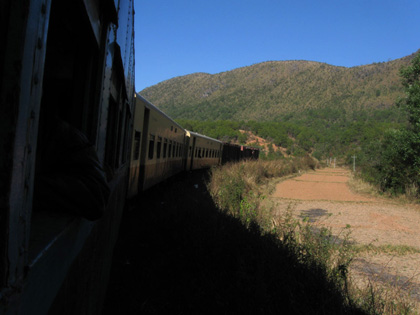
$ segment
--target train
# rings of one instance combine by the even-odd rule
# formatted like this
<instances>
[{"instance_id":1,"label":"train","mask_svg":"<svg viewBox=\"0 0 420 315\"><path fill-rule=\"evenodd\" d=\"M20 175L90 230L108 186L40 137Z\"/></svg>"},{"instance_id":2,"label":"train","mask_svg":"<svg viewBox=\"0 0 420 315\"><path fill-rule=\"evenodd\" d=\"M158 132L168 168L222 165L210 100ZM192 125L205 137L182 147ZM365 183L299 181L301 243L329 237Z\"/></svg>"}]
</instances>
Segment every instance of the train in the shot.
<instances>
[{"instance_id":1,"label":"train","mask_svg":"<svg viewBox=\"0 0 420 315\"><path fill-rule=\"evenodd\" d=\"M257 148L228 143L185 129L151 103L138 94L135 94L135 105L130 164L128 198L134 197L143 191L182 171L188 171L206 168L230 162L235 162L245 159L259 159L259 149Z\"/></svg>"},{"instance_id":2,"label":"train","mask_svg":"<svg viewBox=\"0 0 420 315\"><path fill-rule=\"evenodd\" d=\"M71 1L49 0L5 0L0 3L0 19L2 46L0 53L1 84L0 89L0 237L0 314L100 314L106 293L114 246L117 239L122 214L129 199L179 172L205 168L246 158L258 159L259 149L229 144L185 129L141 96L135 93L134 58L134 0L75 0ZM49 190L44 190L45 175L48 179Z\"/></svg>"}]
</instances>

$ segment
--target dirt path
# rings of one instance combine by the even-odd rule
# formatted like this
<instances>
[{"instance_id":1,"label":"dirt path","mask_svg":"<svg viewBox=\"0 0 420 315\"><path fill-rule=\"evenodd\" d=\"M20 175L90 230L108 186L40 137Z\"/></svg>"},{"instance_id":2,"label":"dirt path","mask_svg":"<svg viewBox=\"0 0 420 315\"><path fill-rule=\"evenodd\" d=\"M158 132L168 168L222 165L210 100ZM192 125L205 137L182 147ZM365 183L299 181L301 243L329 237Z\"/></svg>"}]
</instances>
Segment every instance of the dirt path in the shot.
<instances>
[{"instance_id":1,"label":"dirt path","mask_svg":"<svg viewBox=\"0 0 420 315\"><path fill-rule=\"evenodd\" d=\"M350 173L347 169L333 169L329 168L305 174L285 181L278 184L272 197L277 201L278 215L291 207L298 218L306 217L315 224L330 227L335 235L339 235L346 226L350 225L351 237L355 243L362 245L386 246L393 249L392 253L387 253L384 248L375 252L371 251L359 254L352 265L351 273L355 282L361 284L370 281L377 283L393 284L402 289L395 294L409 293L412 300L420 310L420 252L420 212L417 206L393 203L388 200L375 198L358 194L351 191L348 184ZM404 246L409 246L416 253L409 253ZM395 254L396 250L404 251L403 255Z\"/></svg>"}]
</instances>

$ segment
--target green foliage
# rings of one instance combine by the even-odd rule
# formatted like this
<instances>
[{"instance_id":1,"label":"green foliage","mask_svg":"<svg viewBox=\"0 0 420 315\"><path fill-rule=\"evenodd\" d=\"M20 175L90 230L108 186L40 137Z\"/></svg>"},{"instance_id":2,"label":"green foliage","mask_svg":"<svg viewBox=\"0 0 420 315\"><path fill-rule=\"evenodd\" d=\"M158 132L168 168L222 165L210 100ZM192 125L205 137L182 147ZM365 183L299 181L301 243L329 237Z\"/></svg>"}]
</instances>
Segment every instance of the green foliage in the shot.
<instances>
[{"instance_id":1,"label":"green foliage","mask_svg":"<svg viewBox=\"0 0 420 315\"><path fill-rule=\"evenodd\" d=\"M405 97L399 99L398 105L406 114L408 125L404 125L397 129L390 129L384 132L380 142L372 143L365 147L365 152L361 156L361 167L364 178L378 185L382 190L397 194L409 192L419 195L420 179L420 54L417 54L413 60L411 66L403 67L400 72L405 93ZM369 151L371 158L366 158L366 151Z\"/></svg>"},{"instance_id":2,"label":"green foliage","mask_svg":"<svg viewBox=\"0 0 420 315\"><path fill-rule=\"evenodd\" d=\"M243 123L239 122L223 120L213 121L203 121L193 120L179 119L176 121L188 130L196 132L214 138L227 142L236 141L240 143L245 143L248 137L242 133L238 130L243 129Z\"/></svg>"},{"instance_id":3,"label":"green foliage","mask_svg":"<svg viewBox=\"0 0 420 315\"><path fill-rule=\"evenodd\" d=\"M403 67L400 72L402 79L402 84L404 88L405 92L405 97L399 100L398 105L406 111L408 115L408 119L411 125L411 129L412 133L419 134L420 130L420 52L412 61L411 66Z\"/></svg>"},{"instance_id":4,"label":"green foliage","mask_svg":"<svg viewBox=\"0 0 420 315\"><path fill-rule=\"evenodd\" d=\"M310 154L320 160L331 156L338 157L345 157L348 153L357 154L369 143L376 143L384 137L385 131L391 128L398 128L404 125L407 117L397 108L370 111L362 110L352 113L348 113L342 110L310 110L303 112L299 115L284 115L276 117L276 121L260 122L255 121L239 122L223 120L217 121L202 121L181 119L177 121L187 129L224 141L247 144L247 134L238 130L244 130L262 138L269 142L268 151L259 156L263 159L271 160L285 158L281 152L273 150L271 144L287 149L286 154L296 156L303 156ZM252 146L258 146L258 143L253 143Z\"/></svg>"}]
</instances>

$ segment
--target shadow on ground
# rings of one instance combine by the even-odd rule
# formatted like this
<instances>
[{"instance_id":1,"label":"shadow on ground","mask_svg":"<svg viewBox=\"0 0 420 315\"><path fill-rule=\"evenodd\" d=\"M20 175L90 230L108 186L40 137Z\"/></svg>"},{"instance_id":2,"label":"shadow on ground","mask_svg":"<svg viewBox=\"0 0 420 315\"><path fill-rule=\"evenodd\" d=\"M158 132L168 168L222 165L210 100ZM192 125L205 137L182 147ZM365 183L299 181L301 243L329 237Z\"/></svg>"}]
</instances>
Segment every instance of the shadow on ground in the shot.
<instances>
[{"instance_id":1,"label":"shadow on ground","mask_svg":"<svg viewBox=\"0 0 420 315\"><path fill-rule=\"evenodd\" d=\"M199 171L180 175L144 193L124 215L120 235L115 252L109 289L103 314L363 314L345 303L345 298L325 279L324 272L316 266L309 268L300 264L272 235L262 236L257 226L247 229L236 219L217 210L206 188L207 172Z\"/></svg>"},{"instance_id":2,"label":"shadow on ground","mask_svg":"<svg viewBox=\"0 0 420 315\"><path fill-rule=\"evenodd\" d=\"M301 211L300 217L303 218L301 219L308 218L309 223L314 223L318 221L320 218L324 217L328 217L328 211L323 209L320 209L316 208L318 209L313 209L305 210Z\"/></svg>"}]
</instances>

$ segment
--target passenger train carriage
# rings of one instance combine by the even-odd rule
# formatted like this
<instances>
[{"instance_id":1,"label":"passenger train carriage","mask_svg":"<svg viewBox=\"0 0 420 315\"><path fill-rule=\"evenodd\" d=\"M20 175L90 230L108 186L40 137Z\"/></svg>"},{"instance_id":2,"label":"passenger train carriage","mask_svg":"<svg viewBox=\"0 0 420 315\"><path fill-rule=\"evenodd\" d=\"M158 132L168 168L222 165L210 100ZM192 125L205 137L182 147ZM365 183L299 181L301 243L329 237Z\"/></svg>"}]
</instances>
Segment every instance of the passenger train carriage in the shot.
<instances>
[{"instance_id":1,"label":"passenger train carriage","mask_svg":"<svg viewBox=\"0 0 420 315\"><path fill-rule=\"evenodd\" d=\"M128 197L130 198L158 183L184 170L192 170L210 167L221 163L223 143L220 141L185 129L161 111L155 106L138 94L136 94L136 103L132 139L130 172Z\"/></svg>"},{"instance_id":2,"label":"passenger train carriage","mask_svg":"<svg viewBox=\"0 0 420 315\"><path fill-rule=\"evenodd\" d=\"M127 199L181 171L209 167L232 159L223 151L227 145L217 140L186 130L152 104L134 92L134 15L133 0L5 0L0 2L0 24L1 30L0 71L1 75L0 102L0 314L100 314L105 297L113 249L117 238L121 215ZM77 210L63 211L66 206L85 202L76 191L85 185L106 208L97 216L91 216ZM42 209L45 204L35 201L40 199L40 174L47 173L57 180L57 193L48 195L48 199L61 202L63 209L59 206ZM59 190L68 178L78 183L78 189ZM65 135L78 135L76 139L62 137L48 130L72 130ZM235 148L235 160L246 157ZM50 164L54 164L56 173L51 174ZM90 187L81 179L90 178ZM59 129L49 129L51 124Z\"/></svg>"},{"instance_id":3,"label":"passenger train carriage","mask_svg":"<svg viewBox=\"0 0 420 315\"><path fill-rule=\"evenodd\" d=\"M221 162L222 151L223 147L223 143L221 141L196 133L191 131L187 131L187 140L186 144L188 151L186 154L186 170L192 170L204 168L207 168L214 165L219 165Z\"/></svg>"},{"instance_id":4,"label":"passenger train carriage","mask_svg":"<svg viewBox=\"0 0 420 315\"><path fill-rule=\"evenodd\" d=\"M183 160L184 154L186 131L178 124L152 104L138 94L137 93L132 142L132 156L130 170L130 180L129 197L133 197L139 192L144 190L169 177L183 170L184 166Z\"/></svg>"}]
</instances>

